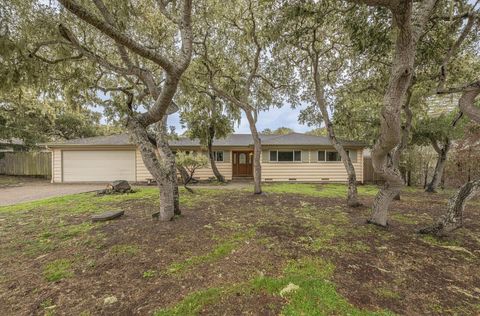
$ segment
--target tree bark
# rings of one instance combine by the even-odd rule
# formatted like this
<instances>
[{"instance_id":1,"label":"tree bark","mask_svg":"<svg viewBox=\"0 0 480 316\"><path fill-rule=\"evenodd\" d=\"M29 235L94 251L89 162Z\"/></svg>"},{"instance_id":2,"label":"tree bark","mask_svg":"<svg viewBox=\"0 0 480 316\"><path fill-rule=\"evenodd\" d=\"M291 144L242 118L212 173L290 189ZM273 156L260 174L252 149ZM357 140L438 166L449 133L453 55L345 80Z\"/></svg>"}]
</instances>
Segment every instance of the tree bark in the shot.
<instances>
[{"instance_id":1,"label":"tree bark","mask_svg":"<svg viewBox=\"0 0 480 316\"><path fill-rule=\"evenodd\" d=\"M318 67L319 57L317 52L312 57L313 75L314 77L316 102L320 109L325 126L327 130L329 139L334 148L340 155L348 176L347 205L351 207L357 207L362 204L358 201L358 195L356 173L351 159L348 153L340 142L336 137L333 124L329 118L325 96L324 86L321 82L320 75L318 71Z\"/></svg>"},{"instance_id":2,"label":"tree bark","mask_svg":"<svg viewBox=\"0 0 480 316\"><path fill-rule=\"evenodd\" d=\"M426 192L435 193L441 181L444 171L447 160L447 156L450 148L450 141L447 137L441 148L437 144L436 140L432 140L432 144L434 148L438 155L436 164L432 178L430 182L427 186L425 190Z\"/></svg>"},{"instance_id":3,"label":"tree bark","mask_svg":"<svg viewBox=\"0 0 480 316\"><path fill-rule=\"evenodd\" d=\"M376 196L372 209L372 215L368 222L382 226L387 226L389 207L393 199L401 190L403 183L401 176L394 163L389 162L391 153L399 144L401 140L401 109L405 104L408 89L411 85L418 39L422 34L435 5L435 0L424 1L418 9L415 22L413 18L413 2L406 0L397 2L390 7L393 17L393 23L396 33L395 49L388 86L384 96L380 117L380 133L372 151L372 162L374 169L385 181L385 185ZM373 5L384 5L379 3L366 3Z\"/></svg>"},{"instance_id":4,"label":"tree bark","mask_svg":"<svg viewBox=\"0 0 480 316\"><path fill-rule=\"evenodd\" d=\"M168 116L166 114L157 124L156 142L159 152L160 157L166 168L164 176L164 185L172 196L167 196L167 199L173 199L174 215L181 215L181 212L179 204L179 193L177 179L175 156L170 148L168 143L167 124L167 120Z\"/></svg>"},{"instance_id":5,"label":"tree bark","mask_svg":"<svg viewBox=\"0 0 480 316\"><path fill-rule=\"evenodd\" d=\"M438 236L442 236L446 235L454 230L463 226L463 214L466 203L480 192L480 180L468 182L462 186L458 192L449 199L447 212L439 218L437 222L433 225L419 230L419 233L426 234L433 234Z\"/></svg>"},{"instance_id":6,"label":"tree bark","mask_svg":"<svg viewBox=\"0 0 480 316\"><path fill-rule=\"evenodd\" d=\"M178 171L180 174L182 181L183 184L186 184L188 180L189 176L188 171L183 166L179 166L177 165L176 167Z\"/></svg>"},{"instance_id":7,"label":"tree bark","mask_svg":"<svg viewBox=\"0 0 480 316\"><path fill-rule=\"evenodd\" d=\"M208 152L211 168L214 174L214 175L218 181L224 183L225 179L218 169L217 167L215 158L213 150L213 142L215 135L215 129L213 126L209 126L208 136L207 145Z\"/></svg>"},{"instance_id":8,"label":"tree bark","mask_svg":"<svg viewBox=\"0 0 480 316\"><path fill-rule=\"evenodd\" d=\"M254 144L254 194L262 194L261 183L261 153L262 149L261 142L256 126L256 121L251 111L246 109L244 110L248 121Z\"/></svg>"},{"instance_id":9,"label":"tree bark","mask_svg":"<svg viewBox=\"0 0 480 316\"><path fill-rule=\"evenodd\" d=\"M175 168L173 178L172 175L172 162L165 151L159 150L157 142L154 138L148 135L145 128L133 118L129 118L127 122L127 126L140 150L144 164L156 182L160 190L160 208L159 212L155 212L151 215L162 221L168 221L172 219L175 214L179 212L178 203L178 188L176 188L176 181ZM174 160L173 158L173 167L175 167Z\"/></svg>"}]
</instances>

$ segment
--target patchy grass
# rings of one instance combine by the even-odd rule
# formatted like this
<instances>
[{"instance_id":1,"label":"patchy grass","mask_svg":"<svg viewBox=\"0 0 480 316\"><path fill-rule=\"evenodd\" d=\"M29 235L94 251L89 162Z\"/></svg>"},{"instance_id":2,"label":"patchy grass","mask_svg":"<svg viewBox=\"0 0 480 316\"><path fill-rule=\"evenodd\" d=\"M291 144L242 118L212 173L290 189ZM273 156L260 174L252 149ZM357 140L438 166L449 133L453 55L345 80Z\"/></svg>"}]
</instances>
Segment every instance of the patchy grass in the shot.
<instances>
[{"instance_id":1,"label":"patchy grass","mask_svg":"<svg viewBox=\"0 0 480 316\"><path fill-rule=\"evenodd\" d=\"M152 278L156 276L157 272L154 270L146 270L148 271L144 271L142 275L143 278L146 279Z\"/></svg>"},{"instance_id":2,"label":"patchy grass","mask_svg":"<svg viewBox=\"0 0 480 316\"><path fill-rule=\"evenodd\" d=\"M248 239L253 237L255 234L255 230L250 230L246 232L238 234L216 245L211 251L206 254L198 256L191 257L181 262L171 264L167 269L167 274L172 274L179 273L195 265L203 264L215 261L232 253L237 246L241 243Z\"/></svg>"},{"instance_id":3,"label":"patchy grass","mask_svg":"<svg viewBox=\"0 0 480 316\"><path fill-rule=\"evenodd\" d=\"M344 198L347 193L347 187L342 184L317 184L295 183L270 183L264 185L264 191L274 193L286 193L308 195L308 196L330 198ZM364 196L373 196L377 194L378 190L377 186L367 185L359 185L358 188L359 195Z\"/></svg>"},{"instance_id":4,"label":"patchy grass","mask_svg":"<svg viewBox=\"0 0 480 316\"><path fill-rule=\"evenodd\" d=\"M209 288L209 289L197 291L189 294L178 304L172 307L164 309L159 310L154 313L155 316L176 316L191 315L195 315L206 305L213 302L218 299L221 295L230 290L231 289L213 288Z\"/></svg>"},{"instance_id":5,"label":"patchy grass","mask_svg":"<svg viewBox=\"0 0 480 316\"><path fill-rule=\"evenodd\" d=\"M375 293L380 296L385 298L392 299L400 299L401 297L399 294L392 290L388 288L382 287L378 287L380 288L375 289Z\"/></svg>"},{"instance_id":6,"label":"patchy grass","mask_svg":"<svg viewBox=\"0 0 480 316\"><path fill-rule=\"evenodd\" d=\"M27 212L35 210L41 210L45 212L52 211L54 210L58 214L66 214L70 215L90 213L96 213L100 210L102 211L115 209L113 203L123 202L133 200L148 200L150 201L156 198L158 199L158 189L154 188L141 188L130 194L114 195L106 195L98 196L94 193L87 193L68 195L43 199L41 200L0 207L0 214L4 213L21 212Z\"/></svg>"},{"instance_id":7,"label":"patchy grass","mask_svg":"<svg viewBox=\"0 0 480 316\"><path fill-rule=\"evenodd\" d=\"M265 277L254 280L254 288L265 290L273 295L277 295L281 290L291 283L298 286L298 290L287 293L288 303L284 307L282 311L282 315L331 315L335 314L348 315L389 315L392 313L386 312L371 312L356 308L345 300L336 290L335 285L329 280L331 279L335 268L333 264L320 258L311 258L307 257L299 260L290 261L284 271L283 277L277 278Z\"/></svg>"},{"instance_id":8,"label":"patchy grass","mask_svg":"<svg viewBox=\"0 0 480 316\"><path fill-rule=\"evenodd\" d=\"M439 214L439 205L445 205L447 197L443 195L430 195L414 189L405 191L401 201L395 201L390 220L396 222L386 229L366 224L376 186L360 186L360 197L365 206L351 209L345 205L345 186L339 185L273 183L264 186L267 195L253 196L250 189L232 188L225 190L199 188L192 194L181 191L182 216L165 223L152 220L149 214L158 207L158 189L154 187L141 188L131 194L98 197L91 193L49 199L0 208L0 292L4 294L0 300L8 315L45 314L130 314L134 313L166 315L240 315L245 314L296 315L455 314L478 314L478 289L480 270L480 215L477 198L468 204L465 213L466 227L453 233L450 237L441 239L416 235L414 226L427 224ZM90 214L114 209L125 209L124 217L105 223L91 223ZM105 304L101 298L114 295L119 301L114 304Z\"/></svg>"},{"instance_id":9,"label":"patchy grass","mask_svg":"<svg viewBox=\"0 0 480 316\"><path fill-rule=\"evenodd\" d=\"M58 281L73 276L73 272L71 268L71 261L66 259L60 259L49 263L45 267L43 273L46 280L50 282Z\"/></svg>"},{"instance_id":10,"label":"patchy grass","mask_svg":"<svg viewBox=\"0 0 480 316\"><path fill-rule=\"evenodd\" d=\"M154 316L179 315L195 315L206 305L236 293L266 292L273 296L285 296L288 300L282 311L282 315L353 315L394 315L387 311L372 312L359 309L350 304L336 291L335 286L330 280L334 270L334 265L320 258L313 258L307 257L299 260L293 260L288 263L283 272L283 276L277 277L258 277L248 282L221 288L217 287L191 293L176 305L156 312ZM290 283L296 289L288 292L283 291Z\"/></svg>"},{"instance_id":11,"label":"patchy grass","mask_svg":"<svg viewBox=\"0 0 480 316\"><path fill-rule=\"evenodd\" d=\"M137 255L140 251L140 250L139 246L135 245L127 244L119 244L112 246L110 249L110 253L116 255L123 255L132 256Z\"/></svg>"}]
</instances>

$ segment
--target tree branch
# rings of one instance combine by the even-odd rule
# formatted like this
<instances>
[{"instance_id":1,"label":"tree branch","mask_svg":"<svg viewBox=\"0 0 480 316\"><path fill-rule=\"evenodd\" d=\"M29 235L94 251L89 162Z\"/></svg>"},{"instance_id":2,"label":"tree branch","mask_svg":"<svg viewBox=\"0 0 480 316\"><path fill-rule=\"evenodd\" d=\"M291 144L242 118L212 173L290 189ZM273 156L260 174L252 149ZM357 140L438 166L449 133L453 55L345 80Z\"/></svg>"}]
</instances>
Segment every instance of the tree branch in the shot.
<instances>
[{"instance_id":1,"label":"tree branch","mask_svg":"<svg viewBox=\"0 0 480 316\"><path fill-rule=\"evenodd\" d=\"M475 23L475 15L469 13L467 23L463 29L459 37L455 42L448 52L440 68L439 82L438 85L437 90L442 90L444 87L447 75L447 67L451 59L456 52L460 47L465 39L472 29Z\"/></svg>"},{"instance_id":2,"label":"tree branch","mask_svg":"<svg viewBox=\"0 0 480 316\"><path fill-rule=\"evenodd\" d=\"M149 49L135 41L131 37L124 34L119 30L108 23L99 19L84 8L76 3L72 0L58 0L66 9L79 18L97 29L104 34L110 37L117 43L126 47L141 56L156 63L166 71L172 73L176 72L178 70L173 63L166 57L151 49ZM185 0L188 2L192 0Z\"/></svg>"}]
</instances>

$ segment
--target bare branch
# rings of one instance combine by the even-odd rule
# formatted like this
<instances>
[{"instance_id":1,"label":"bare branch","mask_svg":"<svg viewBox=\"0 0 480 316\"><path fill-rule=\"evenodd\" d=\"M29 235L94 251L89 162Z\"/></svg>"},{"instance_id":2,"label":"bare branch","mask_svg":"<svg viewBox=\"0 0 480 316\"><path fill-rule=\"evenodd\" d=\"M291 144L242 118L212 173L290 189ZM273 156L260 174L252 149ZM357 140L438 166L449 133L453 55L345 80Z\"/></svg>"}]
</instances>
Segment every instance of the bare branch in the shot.
<instances>
[{"instance_id":1,"label":"bare branch","mask_svg":"<svg viewBox=\"0 0 480 316\"><path fill-rule=\"evenodd\" d=\"M117 26L113 17L110 13L105 5L102 0L92 0L104 18L106 22L110 24L113 27L117 27ZM121 45L116 42L116 45L122 60L125 64L126 66L131 67L132 65L131 61L128 55L128 53L124 46Z\"/></svg>"},{"instance_id":2,"label":"bare branch","mask_svg":"<svg viewBox=\"0 0 480 316\"><path fill-rule=\"evenodd\" d=\"M472 14L468 15L468 20L458 39L455 42L449 50L440 68L439 82L437 90L443 90L447 75L447 67L451 59L460 47L465 39L472 29L475 23L475 16Z\"/></svg>"},{"instance_id":3,"label":"bare branch","mask_svg":"<svg viewBox=\"0 0 480 316\"><path fill-rule=\"evenodd\" d=\"M59 0L60 3L69 11L76 16L94 27L104 34L110 37L117 43L126 47L139 55L156 63L166 71L172 73L176 72L178 70L173 63L166 57L153 50L149 49L132 39L131 37L124 34L119 30L108 23L99 19L94 15L81 6L77 4L72 0ZM187 2L191 2L191 0L186 0Z\"/></svg>"},{"instance_id":4,"label":"bare branch","mask_svg":"<svg viewBox=\"0 0 480 316\"><path fill-rule=\"evenodd\" d=\"M179 25L180 25L181 21L180 21L171 14L169 13L167 8L168 4L172 2L171 0L158 0L156 1L160 11L165 17L173 23ZM175 2L172 6L174 7L175 6Z\"/></svg>"},{"instance_id":5,"label":"bare branch","mask_svg":"<svg viewBox=\"0 0 480 316\"><path fill-rule=\"evenodd\" d=\"M243 101L246 102L250 93L251 88L253 81L257 74L259 66L259 61L262 49L262 48L259 42L256 29L256 25L255 18L252 6L252 1L250 0L248 8L252 24L252 37L256 48L252 67L244 88L244 92Z\"/></svg>"},{"instance_id":6,"label":"bare branch","mask_svg":"<svg viewBox=\"0 0 480 316\"><path fill-rule=\"evenodd\" d=\"M60 24L59 29L60 34L75 48L83 54L96 62L100 65L113 71L120 74L132 75L132 72L128 69L115 65L98 55L92 52L82 45L80 43L76 36L67 28L64 25Z\"/></svg>"}]
</instances>

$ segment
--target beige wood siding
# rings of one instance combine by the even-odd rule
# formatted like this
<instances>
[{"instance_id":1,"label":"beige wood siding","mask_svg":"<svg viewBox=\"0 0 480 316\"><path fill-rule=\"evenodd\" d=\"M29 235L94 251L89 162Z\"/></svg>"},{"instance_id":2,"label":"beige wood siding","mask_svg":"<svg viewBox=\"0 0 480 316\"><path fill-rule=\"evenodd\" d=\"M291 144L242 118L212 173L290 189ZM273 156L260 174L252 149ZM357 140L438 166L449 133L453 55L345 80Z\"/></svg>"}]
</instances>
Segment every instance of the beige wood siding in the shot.
<instances>
[{"instance_id":1,"label":"beige wood siding","mask_svg":"<svg viewBox=\"0 0 480 316\"><path fill-rule=\"evenodd\" d=\"M52 182L55 183L61 183L62 181L62 150L57 148L56 148L52 150Z\"/></svg>"},{"instance_id":2,"label":"beige wood siding","mask_svg":"<svg viewBox=\"0 0 480 316\"><path fill-rule=\"evenodd\" d=\"M310 150L310 162L262 162L262 181L288 181L311 182L347 182L347 173L342 162L317 162L317 150ZM362 149L351 149L357 151L357 162L353 164L357 174L357 181L363 182L363 153ZM302 155L307 151L303 150Z\"/></svg>"},{"instance_id":3,"label":"beige wood siding","mask_svg":"<svg viewBox=\"0 0 480 316\"><path fill-rule=\"evenodd\" d=\"M136 149L136 163L135 161L136 168L136 181L139 182L145 182L148 180L146 179L151 179L153 178L148 170L145 165L142 158L140 150Z\"/></svg>"},{"instance_id":4,"label":"beige wood siding","mask_svg":"<svg viewBox=\"0 0 480 316\"><path fill-rule=\"evenodd\" d=\"M135 151L131 150L110 150L70 151L64 150L62 156L63 174L62 178L63 182L95 182L102 181L109 182L115 180L120 180L135 181Z\"/></svg>"},{"instance_id":5,"label":"beige wood siding","mask_svg":"<svg viewBox=\"0 0 480 316\"><path fill-rule=\"evenodd\" d=\"M140 151L137 148L136 155L136 162L137 182L144 182L148 179L152 179L151 174L145 166L142 159ZM224 150L224 162L217 162L217 167L226 180L232 180L232 165L230 157L231 157L231 151ZM207 168L202 168L195 171L194 176L197 179L202 180L206 180L210 178L210 177L214 177L212 169L209 167Z\"/></svg>"}]
</instances>

